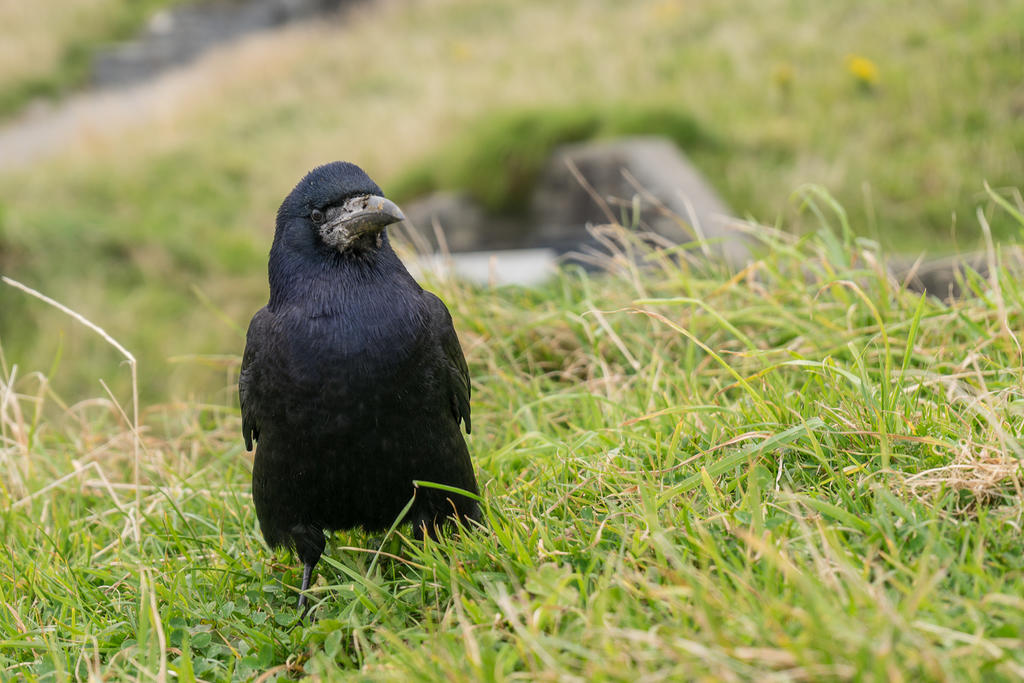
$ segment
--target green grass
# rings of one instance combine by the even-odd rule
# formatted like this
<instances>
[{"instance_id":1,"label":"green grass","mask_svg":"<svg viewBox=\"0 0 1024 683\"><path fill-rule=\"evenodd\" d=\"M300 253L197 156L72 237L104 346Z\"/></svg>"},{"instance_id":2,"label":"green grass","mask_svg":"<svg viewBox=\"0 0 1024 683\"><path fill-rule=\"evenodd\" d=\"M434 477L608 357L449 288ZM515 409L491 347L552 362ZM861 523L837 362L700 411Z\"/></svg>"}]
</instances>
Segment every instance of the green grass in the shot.
<instances>
[{"instance_id":1,"label":"green grass","mask_svg":"<svg viewBox=\"0 0 1024 683\"><path fill-rule=\"evenodd\" d=\"M30 680L150 678L165 671L181 680L247 680L261 673L404 680L605 679L768 679L1013 680L1024 676L1024 569L1021 425L1024 380L1019 333L1024 323L1021 273L998 267L990 281L967 275L968 299L946 305L903 290L880 272L872 243L843 233L839 216L813 191L805 196L819 210L820 230L802 240L765 230L768 255L737 277L683 257L650 252L619 232L620 245L647 266L611 256L608 276L569 271L544 290L480 290L453 283L433 283L451 308L472 370L474 431L470 443L485 494L487 528L422 546L403 538L371 539L359 533L335 533L315 586L316 620L297 624L294 603L299 567L262 546L249 498L250 459L242 450L234 403L152 405L143 410L140 452L118 407L104 399L63 406L40 374L4 369L0 490L0 672Z\"/></svg>"},{"instance_id":2,"label":"green grass","mask_svg":"<svg viewBox=\"0 0 1024 683\"><path fill-rule=\"evenodd\" d=\"M252 176L229 155L197 150L170 154L124 169L115 179L86 173L68 173L58 188L42 173L21 185L22 196L35 196L40 202L22 205L24 210L7 220L0 213L0 270L43 290L90 317L101 318L113 334L139 353L144 393L148 399L196 395L205 399L223 383L202 381L209 376L192 361L176 357L230 350L244 339L244 326L265 288L265 262L272 225L266 225L264 245L245 233L246 212L239 212L239 197L255 193ZM60 313L27 305L23 296L7 288L0 292L0 334L11 357L46 367L69 356L75 359L66 377L57 380L60 392L80 396L95 392L97 376L109 381L122 392L127 386L117 369L120 359L105 345L67 324ZM203 177L189 172L202 167ZM182 319L192 320L192 325L180 326Z\"/></svg>"}]
</instances>

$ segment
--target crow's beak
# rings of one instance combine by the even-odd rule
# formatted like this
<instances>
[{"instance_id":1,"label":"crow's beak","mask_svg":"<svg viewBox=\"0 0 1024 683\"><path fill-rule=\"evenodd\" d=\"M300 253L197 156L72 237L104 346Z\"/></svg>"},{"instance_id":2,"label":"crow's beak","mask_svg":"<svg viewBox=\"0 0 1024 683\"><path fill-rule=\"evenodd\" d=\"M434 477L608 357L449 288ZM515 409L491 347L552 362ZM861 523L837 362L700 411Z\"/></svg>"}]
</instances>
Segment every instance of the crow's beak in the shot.
<instances>
[{"instance_id":1,"label":"crow's beak","mask_svg":"<svg viewBox=\"0 0 1024 683\"><path fill-rule=\"evenodd\" d=\"M330 246L343 250L364 235L379 232L388 225L404 220L405 216L395 203L381 196L373 195L359 195L348 199L342 205L328 209L324 220L319 229L323 241Z\"/></svg>"}]
</instances>

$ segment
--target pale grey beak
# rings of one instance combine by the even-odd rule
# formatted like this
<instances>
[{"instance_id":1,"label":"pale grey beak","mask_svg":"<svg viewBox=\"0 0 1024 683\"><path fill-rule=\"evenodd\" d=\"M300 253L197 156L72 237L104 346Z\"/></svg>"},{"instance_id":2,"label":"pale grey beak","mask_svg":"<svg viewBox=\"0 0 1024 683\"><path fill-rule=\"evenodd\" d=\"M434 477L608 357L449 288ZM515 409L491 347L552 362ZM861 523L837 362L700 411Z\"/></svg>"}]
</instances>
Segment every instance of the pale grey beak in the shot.
<instances>
[{"instance_id":1,"label":"pale grey beak","mask_svg":"<svg viewBox=\"0 0 1024 683\"><path fill-rule=\"evenodd\" d=\"M405 216L397 205L384 197L375 195L359 195L348 199L339 206L327 208L325 218L319 229L321 237L327 245L343 250L349 246L362 236L371 233L379 232L389 225L404 220Z\"/></svg>"}]
</instances>

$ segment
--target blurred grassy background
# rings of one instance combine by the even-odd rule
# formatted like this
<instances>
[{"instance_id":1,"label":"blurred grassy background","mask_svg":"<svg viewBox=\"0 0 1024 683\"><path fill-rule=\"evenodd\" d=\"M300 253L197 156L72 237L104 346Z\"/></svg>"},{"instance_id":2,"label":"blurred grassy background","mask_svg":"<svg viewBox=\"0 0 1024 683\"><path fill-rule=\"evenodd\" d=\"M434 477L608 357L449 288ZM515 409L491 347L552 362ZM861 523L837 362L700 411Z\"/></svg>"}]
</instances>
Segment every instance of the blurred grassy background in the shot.
<instances>
[{"instance_id":1,"label":"blurred grassy background","mask_svg":"<svg viewBox=\"0 0 1024 683\"><path fill-rule=\"evenodd\" d=\"M246 320L266 297L265 264L276 206L302 174L316 164L339 158L355 161L400 199L439 187L466 187L497 211L514 211L522 196L522 175L557 142L618 133L659 132L676 138L739 214L800 231L804 225L790 194L803 182L822 184L846 207L855 229L897 250L946 252L976 244L975 207L987 208L981 186L1020 187L1024 160L1024 3L975 0L835 2L674 0L559 2L532 0L395 2L367 3L339 20L307 24L252 38L208 56L191 68L191 95L160 103L159 116L84 132L56 157L0 176L0 271L38 287L100 323L140 357L144 394L151 398L231 391L218 358L169 364L170 357L239 353ZM21 102L26 81L71 83L81 77L65 56L88 53L160 4L63 0L8 14L6 52L37 57L5 61L0 74L0 101ZM58 358L74 358L53 376L66 392L95 391L96 374L117 382L113 352L56 315L7 288L0 290L0 342L9 362L46 369ZM1002 240L1016 237L1015 228L993 212L993 230Z\"/></svg>"},{"instance_id":2,"label":"blurred grassy background","mask_svg":"<svg viewBox=\"0 0 1024 683\"><path fill-rule=\"evenodd\" d=\"M183 0L52 0L47 2L0 2L0 26L4 27L3 39L0 43L0 116L11 116L39 97L55 98L66 94L88 81L93 57L107 43L132 36L155 11Z\"/></svg>"}]
</instances>

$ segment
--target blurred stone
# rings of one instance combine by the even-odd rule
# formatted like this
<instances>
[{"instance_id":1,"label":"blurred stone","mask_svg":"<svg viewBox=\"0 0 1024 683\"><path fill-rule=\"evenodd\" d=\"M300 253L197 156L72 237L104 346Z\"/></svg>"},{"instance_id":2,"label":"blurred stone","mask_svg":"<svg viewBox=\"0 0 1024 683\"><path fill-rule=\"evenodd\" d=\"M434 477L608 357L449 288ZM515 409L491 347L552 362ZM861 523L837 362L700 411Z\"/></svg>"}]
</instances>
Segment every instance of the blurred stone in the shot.
<instances>
[{"instance_id":1,"label":"blurred stone","mask_svg":"<svg viewBox=\"0 0 1024 683\"><path fill-rule=\"evenodd\" d=\"M427 273L442 277L454 277L487 286L504 285L537 286L549 279L555 274L559 261L558 255L553 249L506 249L491 251L453 253L449 255L433 254L423 255L408 264L416 277Z\"/></svg>"},{"instance_id":2,"label":"blurred stone","mask_svg":"<svg viewBox=\"0 0 1024 683\"><path fill-rule=\"evenodd\" d=\"M439 250L434 224L442 229L447 248L451 253L517 249L547 249L561 255L595 243L586 226L612 222L594 195L601 199L613 219L624 225L657 233L676 243L688 243L700 238L708 241L708 249L737 267L750 259L744 235L732 227L729 208L671 142L655 136L573 144L558 148L540 174L524 219L490 215L465 192L438 192L403 206L408 219L403 226L414 246L423 253ZM582 186L569 166L574 166L589 187Z\"/></svg>"},{"instance_id":3,"label":"blurred stone","mask_svg":"<svg viewBox=\"0 0 1024 683\"><path fill-rule=\"evenodd\" d=\"M990 278L991 272L988 254L982 250L958 255L925 260L920 262L903 257L891 258L888 263L889 270L898 281L912 291L925 293L943 300L954 300L962 297L966 294L961 283L967 280L970 271L985 279ZM1018 271L1024 266L1024 250L1017 246L1001 245L998 264Z\"/></svg>"},{"instance_id":4,"label":"blurred stone","mask_svg":"<svg viewBox=\"0 0 1024 683\"><path fill-rule=\"evenodd\" d=\"M563 146L557 149L541 174L531 202L530 213L534 228L531 246L548 246L560 249L587 241L586 224L607 224L611 220L593 194L603 199L610 216L623 225L652 231L676 243L685 243L700 239L708 240L707 246L733 266L743 266L750 258L745 236L735 228L730 209L671 141L656 137L636 137L605 141L593 141ZM575 167L591 189L582 185L570 168Z\"/></svg>"},{"instance_id":5,"label":"blurred stone","mask_svg":"<svg viewBox=\"0 0 1024 683\"><path fill-rule=\"evenodd\" d=\"M442 250L434 228L435 224L441 229L447 250L453 252L467 252L488 249L512 249L532 246L524 236L525 232L523 222L510 218L493 216L486 213L481 206L466 193L445 191L435 193L403 205L402 209L408 219L401 225L414 247L421 251L435 251Z\"/></svg>"}]
</instances>

